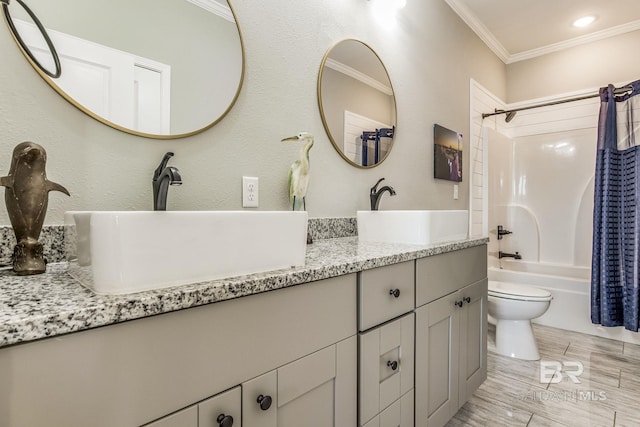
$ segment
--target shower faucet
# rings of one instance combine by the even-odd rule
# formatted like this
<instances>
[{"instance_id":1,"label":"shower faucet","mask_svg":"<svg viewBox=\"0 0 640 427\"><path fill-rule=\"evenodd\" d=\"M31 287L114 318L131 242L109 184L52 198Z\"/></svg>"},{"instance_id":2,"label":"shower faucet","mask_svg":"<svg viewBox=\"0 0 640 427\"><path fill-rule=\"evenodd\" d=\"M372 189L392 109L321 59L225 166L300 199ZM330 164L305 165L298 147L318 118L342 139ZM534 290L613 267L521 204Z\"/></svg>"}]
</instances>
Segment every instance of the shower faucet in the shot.
<instances>
[{"instance_id":1,"label":"shower faucet","mask_svg":"<svg viewBox=\"0 0 640 427\"><path fill-rule=\"evenodd\" d=\"M500 240L502 239L504 235L512 234L512 232L505 229L504 229L502 225L498 225L497 228L497 239Z\"/></svg>"}]
</instances>

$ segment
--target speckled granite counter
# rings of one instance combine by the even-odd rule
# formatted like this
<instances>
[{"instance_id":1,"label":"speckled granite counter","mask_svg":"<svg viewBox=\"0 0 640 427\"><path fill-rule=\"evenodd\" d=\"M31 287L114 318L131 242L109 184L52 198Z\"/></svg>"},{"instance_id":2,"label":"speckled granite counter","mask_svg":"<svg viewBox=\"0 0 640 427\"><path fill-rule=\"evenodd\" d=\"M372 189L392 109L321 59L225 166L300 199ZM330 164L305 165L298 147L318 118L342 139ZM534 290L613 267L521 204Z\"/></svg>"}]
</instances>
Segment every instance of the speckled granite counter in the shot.
<instances>
[{"instance_id":1,"label":"speckled granite counter","mask_svg":"<svg viewBox=\"0 0 640 427\"><path fill-rule=\"evenodd\" d=\"M51 265L47 273L34 276L20 277L8 271L0 273L0 347L78 331L221 301L310 282L433 255L485 244L489 239L483 238L425 246L401 244L361 243L357 237L318 240L307 247L306 262L304 267L238 277L119 296L103 296L94 294L66 273L66 264Z\"/></svg>"}]
</instances>

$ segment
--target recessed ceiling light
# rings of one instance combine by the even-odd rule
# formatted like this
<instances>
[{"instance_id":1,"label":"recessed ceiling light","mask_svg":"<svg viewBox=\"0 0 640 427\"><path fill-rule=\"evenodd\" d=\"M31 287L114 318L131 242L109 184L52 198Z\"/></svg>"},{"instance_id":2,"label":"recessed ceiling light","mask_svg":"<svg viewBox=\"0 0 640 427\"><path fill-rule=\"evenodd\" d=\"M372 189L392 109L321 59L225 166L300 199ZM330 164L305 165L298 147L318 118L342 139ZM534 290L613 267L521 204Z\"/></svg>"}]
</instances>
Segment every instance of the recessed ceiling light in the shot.
<instances>
[{"instance_id":1,"label":"recessed ceiling light","mask_svg":"<svg viewBox=\"0 0 640 427\"><path fill-rule=\"evenodd\" d=\"M580 28L585 27L589 25L595 21L595 17L593 16L586 16L576 20L573 22L573 26L576 27Z\"/></svg>"}]
</instances>

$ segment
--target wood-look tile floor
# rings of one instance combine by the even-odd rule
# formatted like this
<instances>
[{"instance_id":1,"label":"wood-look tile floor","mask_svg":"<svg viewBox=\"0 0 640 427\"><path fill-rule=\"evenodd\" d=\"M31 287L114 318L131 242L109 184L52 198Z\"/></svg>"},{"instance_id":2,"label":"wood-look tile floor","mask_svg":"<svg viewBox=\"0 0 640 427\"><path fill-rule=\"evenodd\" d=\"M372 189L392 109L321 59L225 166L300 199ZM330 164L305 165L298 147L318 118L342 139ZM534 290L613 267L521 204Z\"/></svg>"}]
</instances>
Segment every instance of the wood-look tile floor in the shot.
<instances>
[{"instance_id":1,"label":"wood-look tile floor","mask_svg":"<svg viewBox=\"0 0 640 427\"><path fill-rule=\"evenodd\" d=\"M557 426L584 427L591 426L622 427L640 427L640 346L545 326L533 325L541 357L540 361L523 361L495 354L495 329L490 326L488 341L488 378L446 426L485 426L490 427L509 426L524 426L528 427ZM560 375L546 374L555 366L561 366ZM541 360L545 370L541 379ZM575 380L568 374L573 374Z\"/></svg>"}]
</instances>

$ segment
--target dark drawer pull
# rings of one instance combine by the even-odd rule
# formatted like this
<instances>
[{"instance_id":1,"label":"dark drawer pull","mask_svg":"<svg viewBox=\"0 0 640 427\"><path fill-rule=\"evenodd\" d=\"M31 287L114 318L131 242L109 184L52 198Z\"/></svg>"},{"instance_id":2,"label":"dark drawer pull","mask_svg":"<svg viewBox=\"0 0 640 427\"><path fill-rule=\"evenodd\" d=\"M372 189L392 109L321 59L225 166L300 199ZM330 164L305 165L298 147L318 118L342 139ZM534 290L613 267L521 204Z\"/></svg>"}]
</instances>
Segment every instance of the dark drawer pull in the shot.
<instances>
[{"instance_id":1,"label":"dark drawer pull","mask_svg":"<svg viewBox=\"0 0 640 427\"><path fill-rule=\"evenodd\" d=\"M458 307L462 307L464 305L464 301L462 300L457 300L459 301L455 301L455 305Z\"/></svg>"},{"instance_id":2,"label":"dark drawer pull","mask_svg":"<svg viewBox=\"0 0 640 427\"><path fill-rule=\"evenodd\" d=\"M398 298L400 295L400 290L398 289L391 289L388 293L396 298Z\"/></svg>"},{"instance_id":3,"label":"dark drawer pull","mask_svg":"<svg viewBox=\"0 0 640 427\"><path fill-rule=\"evenodd\" d=\"M259 395L257 399L258 404L259 402L260 408L261 410L265 411L269 409L272 403L272 399L271 396L267 395L268 396Z\"/></svg>"},{"instance_id":4,"label":"dark drawer pull","mask_svg":"<svg viewBox=\"0 0 640 427\"><path fill-rule=\"evenodd\" d=\"M396 361L388 361L387 364L387 366L391 368L394 372L395 371L398 369L398 362Z\"/></svg>"},{"instance_id":5,"label":"dark drawer pull","mask_svg":"<svg viewBox=\"0 0 640 427\"><path fill-rule=\"evenodd\" d=\"M470 297L466 297L462 299L465 301L463 302L469 303L471 302L471 298Z\"/></svg>"},{"instance_id":6,"label":"dark drawer pull","mask_svg":"<svg viewBox=\"0 0 640 427\"><path fill-rule=\"evenodd\" d=\"M222 414L220 414L217 418L216 422L217 421L219 425L219 427L232 427L233 425L233 417L228 415Z\"/></svg>"}]
</instances>

